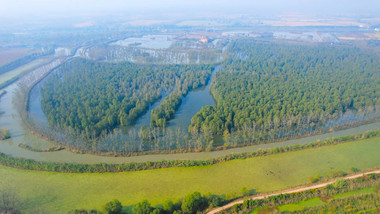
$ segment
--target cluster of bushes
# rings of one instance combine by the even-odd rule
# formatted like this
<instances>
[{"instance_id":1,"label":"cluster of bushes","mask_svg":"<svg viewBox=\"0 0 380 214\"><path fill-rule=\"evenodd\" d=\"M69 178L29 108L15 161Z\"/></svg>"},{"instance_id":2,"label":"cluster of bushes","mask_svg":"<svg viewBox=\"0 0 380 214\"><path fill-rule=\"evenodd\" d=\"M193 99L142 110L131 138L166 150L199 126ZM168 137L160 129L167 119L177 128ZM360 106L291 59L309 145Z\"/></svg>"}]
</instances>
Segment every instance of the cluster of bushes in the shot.
<instances>
[{"instance_id":1,"label":"cluster of bushes","mask_svg":"<svg viewBox=\"0 0 380 214\"><path fill-rule=\"evenodd\" d=\"M376 130L357 135L334 138L302 145L295 145L271 149L262 150L246 153L234 154L207 160L164 160L155 162L114 164L108 164L104 163L98 164L88 164L66 163L58 163L37 161L28 159L12 157L0 152L0 164L7 166L32 170L49 171L61 172L82 173L107 172L139 171L142 170L175 167L205 166L236 159L243 159L266 155L286 152L289 151L294 151L328 145L351 140L369 138L369 137L380 136L380 130Z\"/></svg>"},{"instance_id":2,"label":"cluster of bushes","mask_svg":"<svg viewBox=\"0 0 380 214\"><path fill-rule=\"evenodd\" d=\"M9 130L5 129L0 129L0 140L4 140L10 138L11 135L10 134Z\"/></svg>"},{"instance_id":3,"label":"cluster of bushes","mask_svg":"<svg viewBox=\"0 0 380 214\"><path fill-rule=\"evenodd\" d=\"M334 183L327 186L323 188L304 191L305 192L301 192L286 194L282 194L268 197L268 198L256 200L245 200L242 204L238 204L229 209L226 210L222 213L248 213L258 208L269 207L276 207L281 205L288 204L297 203L301 201L318 197L322 199L331 199L332 196L350 191L356 190L369 187L380 186L380 175L376 174L371 174L356 179L350 180L339 180ZM335 204L334 200L331 200L329 204Z\"/></svg>"},{"instance_id":4,"label":"cluster of bushes","mask_svg":"<svg viewBox=\"0 0 380 214\"><path fill-rule=\"evenodd\" d=\"M201 212L211 207L216 207L224 205L228 202L225 198L225 196L213 195L210 194L206 195L202 195L198 192L195 192L186 196L182 199L176 202L169 200L162 204L153 207L147 200L145 200L135 205L132 209L132 214L191 214ZM108 214L119 214L123 213L123 207L120 201L116 200L116 199L107 203L103 207L103 213ZM74 210L69 213L76 214L97 214L102 212L95 210Z\"/></svg>"}]
</instances>

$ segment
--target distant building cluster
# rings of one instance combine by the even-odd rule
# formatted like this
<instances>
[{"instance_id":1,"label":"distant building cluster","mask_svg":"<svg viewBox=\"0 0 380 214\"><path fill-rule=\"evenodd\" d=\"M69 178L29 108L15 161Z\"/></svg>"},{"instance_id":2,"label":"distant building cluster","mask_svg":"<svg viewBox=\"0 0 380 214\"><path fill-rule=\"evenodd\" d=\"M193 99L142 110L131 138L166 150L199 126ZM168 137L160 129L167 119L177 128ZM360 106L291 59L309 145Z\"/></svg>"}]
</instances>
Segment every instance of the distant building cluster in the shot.
<instances>
[{"instance_id":1,"label":"distant building cluster","mask_svg":"<svg viewBox=\"0 0 380 214\"><path fill-rule=\"evenodd\" d=\"M200 40L201 43L208 43L208 38L206 36L202 36Z\"/></svg>"}]
</instances>

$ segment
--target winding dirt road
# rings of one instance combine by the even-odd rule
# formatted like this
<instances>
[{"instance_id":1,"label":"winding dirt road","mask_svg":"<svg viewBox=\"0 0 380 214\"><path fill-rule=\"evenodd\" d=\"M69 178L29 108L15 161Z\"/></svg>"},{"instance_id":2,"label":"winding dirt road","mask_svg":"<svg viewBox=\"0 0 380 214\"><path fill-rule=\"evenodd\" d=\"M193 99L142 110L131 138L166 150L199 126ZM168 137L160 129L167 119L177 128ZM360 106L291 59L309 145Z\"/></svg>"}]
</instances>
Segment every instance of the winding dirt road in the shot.
<instances>
[{"instance_id":1,"label":"winding dirt road","mask_svg":"<svg viewBox=\"0 0 380 214\"><path fill-rule=\"evenodd\" d=\"M250 198L252 200L257 200L266 198L272 196L283 194L287 194L291 193L300 192L313 189L321 188L333 183L338 179L336 179L325 183L314 185L312 186L299 188L290 190L286 190L279 192L265 195L257 196ZM215 214L231 207L237 204L241 204L245 201L243 200L239 200L230 203L222 207L217 208L208 212L208 214ZM380 170L373 170L375 171L371 171L363 173L345 177L342 179L346 180L353 179L369 174L379 174Z\"/></svg>"}]
</instances>

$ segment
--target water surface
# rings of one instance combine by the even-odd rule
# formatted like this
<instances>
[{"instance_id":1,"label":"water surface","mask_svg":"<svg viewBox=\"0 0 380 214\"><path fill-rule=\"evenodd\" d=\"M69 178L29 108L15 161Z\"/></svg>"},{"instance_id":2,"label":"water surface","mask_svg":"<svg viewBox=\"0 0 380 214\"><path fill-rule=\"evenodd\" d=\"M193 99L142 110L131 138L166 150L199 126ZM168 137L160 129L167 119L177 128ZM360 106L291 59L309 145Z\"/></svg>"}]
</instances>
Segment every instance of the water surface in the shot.
<instances>
[{"instance_id":1,"label":"water surface","mask_svg":"<svg viewBox=\"0 0 380 214\"><path fill-rule=\"evenodd\" d=\"M111 45L126 46L133 46L145 48L160 49L166 49L170 47L172 43L172 36L168 35L145 35L141 37L133 37L122 40L120 40L111 44Z\"/></svg>"}]
</instances>

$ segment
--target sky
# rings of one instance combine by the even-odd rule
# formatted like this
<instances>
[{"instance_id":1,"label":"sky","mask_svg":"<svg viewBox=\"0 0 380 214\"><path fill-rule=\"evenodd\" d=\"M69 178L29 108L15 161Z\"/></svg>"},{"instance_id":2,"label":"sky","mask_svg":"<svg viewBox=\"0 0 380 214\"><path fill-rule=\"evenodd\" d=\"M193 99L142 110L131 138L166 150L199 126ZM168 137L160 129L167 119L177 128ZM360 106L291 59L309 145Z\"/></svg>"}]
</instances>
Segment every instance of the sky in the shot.
<instances>
[{"instance_id":1,"label":"sky","mask_svg":"<svg viewBox=\"0 0 380 214\"><path fill-rule=\"evenodd\" d=\"M206 13L230 14L243 13L251 15L266 16L293 14L328 15L334 16L347 15L379 16L380 4L380 0L276 0L0 0L0 17L10 19L29 19L33 17L38 17L42 18L55 17L62 18L69 17L88 16L107 15L120 13L126 15L150 15L154 14L158 16L173 13L191 14Z\"/></svg>"}]
</instances>

